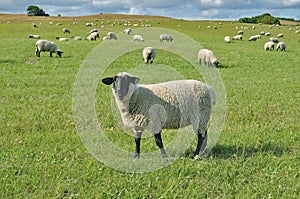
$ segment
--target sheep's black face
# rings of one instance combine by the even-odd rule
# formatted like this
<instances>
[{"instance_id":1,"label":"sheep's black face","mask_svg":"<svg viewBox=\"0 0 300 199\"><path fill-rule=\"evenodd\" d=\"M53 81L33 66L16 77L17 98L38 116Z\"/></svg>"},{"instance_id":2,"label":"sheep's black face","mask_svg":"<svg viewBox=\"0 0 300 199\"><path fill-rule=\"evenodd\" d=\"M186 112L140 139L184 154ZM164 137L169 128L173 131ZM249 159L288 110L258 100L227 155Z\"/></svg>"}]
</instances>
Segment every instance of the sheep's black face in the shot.
<instances>
[{"instance_id":1,"label":"sheep's black face","mask_svg":"<svg viewBox=\"0 0 300 199\"><path fill-rule=\"evenodd\" d=\"M102 82L107 85L113 84L113 92L115 93L119 100L123 100L124 98L128 93L129 88L130 84L130 83L137 84L139 80L138 78L127 75L117 75L117 76L106 78L103 79Z\"/></svg>"}]
</instances>

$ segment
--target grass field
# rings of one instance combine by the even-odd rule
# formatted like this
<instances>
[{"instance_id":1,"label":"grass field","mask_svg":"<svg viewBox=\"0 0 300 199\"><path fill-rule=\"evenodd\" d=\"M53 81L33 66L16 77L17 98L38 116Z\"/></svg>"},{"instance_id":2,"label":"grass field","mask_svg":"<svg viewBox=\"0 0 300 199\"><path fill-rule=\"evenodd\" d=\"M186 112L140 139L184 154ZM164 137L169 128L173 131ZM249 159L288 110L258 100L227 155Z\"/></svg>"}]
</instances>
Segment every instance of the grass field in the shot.
<instances>
[{"instance_id":1,"label":"grass field","mask_svg":"<svg viewBox=\"0 0 300 199\"><path fill-rule=\"evenodd\" d=\"M289 26L274 27L270 29L268 25L256 25L256 29L252 31L252 25L226 22L219 25L218 21L188 21L157 17L110 15L77 17L78 25L71 25L75 18L38 18L22 16L0 15L0 45L1 49L0 60L0 174L0 198L298 198L300 194L300 132L299 123L300 73L299 66L300 36L289 30ZM221 63L221 67L217 69L222 77L226 93L226 121L217 143L206 159L199 160L189 157L195 147L195 141L181 157L172 164L161 169L145 173L130 173L117 170L102 163L89 153L78 134L72 109L74 87L79 70L86 58L102 41L70 41L63 43L56 42L64 52L61 59L55 55L51 59L46 51L39 59L35 55L34 41L28 38L29 34L40 34L42 38L55 41L56 36L67 36L62 34L62 27L69 27L72 34L85 37L91 28L98 28L102 37L109 31L114 31L120 35L125 26L121 25L111 26L115 20L119 21L124 18L136 24L150 24L154 27L172 29L190 37L204 47L213 50ZM133 137L123 133L123 127L117 123L112 110L110 88L99 84L97 88L95 109L103 130L113 143L130 152L134 152L134 141ZM198 72L185 60L179 56L164 50L158 50L155 64L167 65L185 78L203 79ZM112 75L120 71L143 71L141 52L139 48L121 56L106 69L103 75ZM283 32L282 40L287 44L286 52L264 51L262 46L269 38L264 36L256 42L248 42L247 39L261 31L271 32L273 36ZM251 28L244 31L244 41L233 41L227 45L223 39L225 35L234 36L243 25ZM154 140L150 137L142 140L141 151L146 152L157 150ZM170 142L177 132L165 131L162 136L165 143ZM98 23L95 27L85 27L86 22ZM31 22L37 23L38 28L32 28ZM145 72L154 72L145 66ZM60 21L64 26L55 26ZM100 22L104 22L104 28L100 27ZM50 19L55 25L49 25ZM217 27L208 29L207 26ZM177 42L175 37L173 43Z\"/></svg>"}]
</instances>

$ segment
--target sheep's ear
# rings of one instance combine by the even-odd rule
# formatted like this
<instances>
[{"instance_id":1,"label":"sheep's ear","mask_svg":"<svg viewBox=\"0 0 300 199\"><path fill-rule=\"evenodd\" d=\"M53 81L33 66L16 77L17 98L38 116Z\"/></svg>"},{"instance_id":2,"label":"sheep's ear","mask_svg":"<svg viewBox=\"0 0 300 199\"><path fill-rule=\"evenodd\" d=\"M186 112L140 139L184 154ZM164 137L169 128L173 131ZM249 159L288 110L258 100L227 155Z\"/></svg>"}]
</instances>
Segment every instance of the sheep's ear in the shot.
<instances>
[{"instance_id":1,"label":"sheep's ear","mask_svg":"<svg viewBox=\"0 0 300 199\"><path fill-rule=\"evenodd\" d=\"M102 82L107 85L110 85L114 82L114 78L112 77L109 77L102 79Z\"/></svg>"},{"instance_id":2,"label":"sheep's ear","mask_svg":"<svg viewBox=\"0 0 300 199\"><path fill-rule=\"evenodd\" d=\"M130 78L131 83L136 84L138 83L140 79L136 77L131 77L131 80Z\"/></svg>"}]
</instances>

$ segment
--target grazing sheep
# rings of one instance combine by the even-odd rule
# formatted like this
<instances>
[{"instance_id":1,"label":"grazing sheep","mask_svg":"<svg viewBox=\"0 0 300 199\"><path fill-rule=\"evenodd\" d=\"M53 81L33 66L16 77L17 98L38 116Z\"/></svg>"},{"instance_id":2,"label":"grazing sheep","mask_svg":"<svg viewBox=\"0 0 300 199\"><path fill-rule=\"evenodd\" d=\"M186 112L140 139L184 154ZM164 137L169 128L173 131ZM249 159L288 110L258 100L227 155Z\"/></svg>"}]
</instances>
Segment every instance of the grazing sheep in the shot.
<instances>
[{"instance_id":1,"label":"grazing sheep","mask_svg":"<svg viewBox=\"0 0 300 199\"><path fill-rule=\"evenodd\" d=\"M37 25L34 23L32 23L32 26L35 28L37 28Z\"/></svg>"},{"instance_id":2,"label":"grazing sheep","mask_svg":"<svg viewBox=\"0 0 300 199\"><path fill-rule=\"evenodd\" d=\"M144 40L142 36L140 35L134 35L133 37L133 41L137 41L144 42Z\"/></svg>"},{"instance_id":3,"label":"grazing sheep","mask_svg":"<svg viewBox=\"0 0 300 199\"><path fill-rule=\"evenodd\" d=\"M108 39L113 39L117 40L117 35L113 32L108 32L107 35Z\"/></svg>"},{"instance_id":4,"label":"grazing sheep","mask_svg":"<svg viewBox=\"0 0 300 199\"><path fill-rule=\"evenodd\" d=\"M300 30L296 30L295 33L295 34L299 34L300 32Z\"/></svg>"},{"instance_id":5,"label":"grazing sheep","mask_svg":"<svg viewBox=\"0 0 300 199\"><path fill-rule=\"evenodd\" d=\"M166 157L167 156L163 146L161 135L162 129L177 129L192 125L195 133L197 134L198 140L197 146L194 154L202 157L207 154L207 127L211 114L212 108L216 101L216 95L212 87L199 81L193 80L181 80L165 82L157 84L138 84L139 78L135 77L124 72L122 72L113 77L109 77L102 79L102 82L107 85L113 84L112 89L123 123L128 127L132 128L135 132L135 138L136 148L133 158L140 158L140 145L142 134L145 129L149 130L153 134L156 143L160 150L162 157Z\"/></svg>"},{"instance_id":6,"label":"grazing sheep","mask_svg":"<svg viewBox=\"0 0 300 199\"><path fill-rule=\"evenodd\" d=\"M103 42L105 40L109 40L111 39L107 36L104 36L103 38Z\"/></svg>"},{"instance_id":7,"label":"grazing sheep","mask_svg":"<svg viewBox=\"0 0 300 199\"><path fill-rule=\"evenodd\" d=\"M263 35L265 35L265 33L266 32L262 31L258 34Z\"/></svg>"},{"instance_id":8,"label":"grazing sheep","mask_svg":"<svg viewBox=\"0 0 300 199\"><path fill-rule=\"evenodd\" d=\"M168 41L172 41L174 39L168 34L161 34L160 37L160 42L163 42L164 40Z\"/></svg>"},{"instance_id":9,"label":"grazing sheep","mask_svg":"<svg viewBox=\"0 0 300 199\"><path fill-rule=\"evenodd\" d=\"M59 57L61 57L63 52L61 51L57 45L53 42L46 40L38 40L35 45L36 47L36 56L40 57L40 53L42 52L49 51L50 53L50 57L52 57L52 53L56 53Z\"/></svg>"},{"instance_id":10,"label":"grazing sheep","mask_svg":"<svg viewBox=\"0 0 300 199\"><path fill-rule=\"evenodd\" d=\"M243 36L242 38L242 35L237 35L232 38L234 40L242 40Z\"/></svg>"},{"instance_id":11,"label":"grazing sheep","mask_svg":"<svg viewBox=\"0 0 300 199\"><path fill-rule=\"evenodd\" d=\"M71 38L76 41L82 40L82 37L78 36L72 36Z\"/></svg>"},{"instance_id":12,"label":"grazing sheep","mask_svg":"<svg viewBox=\"0 0 300 199\"><path fill-rule=\"evenodd\" d=\"M92 26L94 24L92 23L86 23L87 28L88 26Z\"/></svg>"},{"instance_id":13,"label":"grazing sheep","mask_svg":"<svg viewBox=\"0 0 300 199\"><path fill-rule=\"evenodd\" d=\"M57 40L61 42L65 42L68 41L68 38L64 38L56 37L56 41Z\"/></svg>"},{"instance_id":14,"label":"grazing sheep","mask_svg":"<svg viewBox=\"0 0 300 199\"><path fill-rule=\"evenodd\" d=\"M132 30L131 28L128 28L122 31L128 35L131 35L129 34L133 31Z\"/></svg>"},{"instance_id":15,"label":"grazing sheep","mask_svg":"<svg viewBox=\"0 0 300 199\"><path fill-rule=\"evenodd\" d=\"M154 48L152 47L147 47L143 49L142 53L143 59L146 64L150 63L151 64L153 63L154 59L156 56L156 52Z\"/></svg>"},{"instance_id":16,"label":"grazing sheep","mask_svg":"<svg viewBox=\"0 0 300 199\"><path fill-rule=\"evenodd\" d=\"M215 55L211 50L205 49L201 49L200 51L199 49L198 56L198 60L201 65L202 63L207 66L211 66L218 67L219 63Z\"/></svg>"},{"instance_id":17,"label":"grazing sheep","mask_svg":"<svg viewBox=\"0 0 300 199\"><path fill-rule=\"evenodd\" d=\"M98 32L94 32L90 33L88 37L85 38L85 40L96 41L97 38L101 38L100 37Z\"/></svg>"},{"instance_id":18,"label":"grazing sheep","mask_svg":"<svg viewBox=\"0 0 300 199\"><path fill-rule=\"evenodd\" d=\"M98 34L98 29L93 29L89 31L89 35L92 33L97 32Z\"/></svg>"},{"instance_id":19,"label":"grazing sheep","mask_svg":"<svg viewBox=\"0 0 300 199\"><path fill-rule=\"evenodd\" d=\"M34 35L30 34L29 37L29 38L34 39L40 39L42 37L39 35Z\"/></svg>"},{"instance_id":20,"label":"grazing sheep","mask_svg":"<svg viewBox=\"0 0 300 199\"><path fill-rule=\"evenodd\" d=\"M230 43L231 40L229 36L225 36L224 39L224 40L226 43Z\"/></svg>"},{"instance_id":21,"label":"grazing sheep","mask_svg":"<svg viewBox=\"0 0 300 199\"><path fill-rule=\"evenodd\" d=\"M264 50L267 50L265 51L270 50L274 50L274 42L270 41L268 43L267 41L264 45Z\"/></svg>"},{"instance_id":22,"label":"grazing sheep","mask_svg":"<svg viewBox=\"0 0 300 199\"><path fill-rule=\"evenodd\" d=\"M271 33L270 32L266 32L265 35L266 36L271 36Z\"/></svg>"},{"instance_id":23,"label":"grazing sheep","mask_svg":"<svg viewBox=\"0 0 300 199\"><path fill-rule=\"evenodd\" d=\"M270 40L271 41L275 43L278 43L279 41L279 39L275 37L271 37Z\"/></svg>"},{"instance_id":24,"label":"grazing sheep","mask_svg":"<svg viewBox=\"0 0 300 199\"><path fill-rule=\"evenodd\" d=\"M64 28L62 29L64 34L67 33L71 33L69 29L68 28Z\"/></svg>"},{"instance_id":25,"label":"grazing sheep","mask_svg":"<svg viewBox=\"0 0 300 199\"><path fill-rule=\"evenodd\" d=\"M284 36L283 33L279 33L276 37L278 38L282 38Z\"/></svg>"},{"instance_id":26,"label":"grazing sheep","mask_svg":"<svg viewBox=\"0 0 300 199\"><path fill-rule=\"evenodd\" d=\"M283 42L279 42L277 45L276 50L277 52L279 48L281 51L285 51L286 48L286 44Z\"/></svg>"},{"instance_id":27,"label":"grazing sheep","mask_svg":"<svg viewBox=\"0 0 300 199\"><path fill-rule=\"evenodd\" d=\"M251 36L249 39L249 41L256 41L256 40L261 38L261 35L253 35L255 36Z\"/></svg>"},{"instance_id":28,"label":"grazing sheep","mask_svg":"<svg viewBox=\"0 0 300 199\"><path fill-rule=\"evenodd\" d=\"M239 35L243 35L244 33L242 30L238 31L237 35L238 34Z\"/></svg>"},{"instance_id":29,"label":"grazing sheep","mask_svg":"<svg viewBox=\"0 0 300 199\"><path fill-rule=\"evenodd\" d=\"M56 25L58 26L62 26L62 23L57 23Z\"/></svg>"}]
</instances>

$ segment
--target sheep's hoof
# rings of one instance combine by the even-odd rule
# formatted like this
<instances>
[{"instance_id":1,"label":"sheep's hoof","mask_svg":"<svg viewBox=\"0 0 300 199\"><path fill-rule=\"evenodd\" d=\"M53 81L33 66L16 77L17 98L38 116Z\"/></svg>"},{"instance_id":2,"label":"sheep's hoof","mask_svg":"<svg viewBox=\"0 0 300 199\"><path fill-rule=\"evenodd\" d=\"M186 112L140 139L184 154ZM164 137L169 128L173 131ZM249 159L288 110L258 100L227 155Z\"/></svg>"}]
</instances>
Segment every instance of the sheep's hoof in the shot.
<instances>
[{"instance_id":1,"label":"sheep's hoof","mask_svg":"<svg viewBox=\"0 0 300 199\"><path fill-rule=\"evenodd\" d=\"M140 153L134 153L133 158L135 158L139 159L140 157Z\"/></svg>"}]
</instances>

